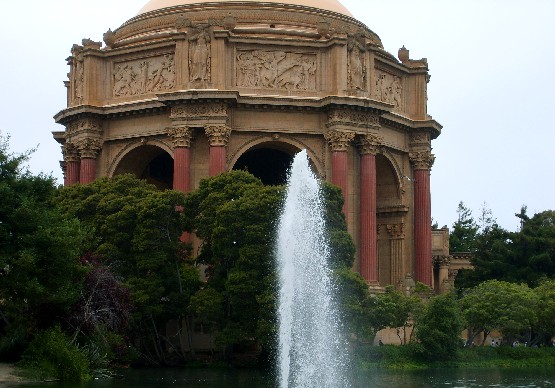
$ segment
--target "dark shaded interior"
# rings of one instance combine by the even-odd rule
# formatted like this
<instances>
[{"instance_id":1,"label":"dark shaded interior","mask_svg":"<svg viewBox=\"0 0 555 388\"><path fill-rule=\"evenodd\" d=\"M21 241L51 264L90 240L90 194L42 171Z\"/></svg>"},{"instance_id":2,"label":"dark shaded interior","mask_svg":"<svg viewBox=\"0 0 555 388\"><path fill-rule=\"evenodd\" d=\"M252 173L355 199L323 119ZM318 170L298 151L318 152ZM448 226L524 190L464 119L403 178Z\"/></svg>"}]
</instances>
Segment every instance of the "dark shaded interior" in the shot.
<instances>
[{"instance_id":1,"label":"dark shaded interior","mask_svg":"<svg viewBox=\"0 0 555 388\"><path fill-rule=\"evenodd\" d=\"M266 185L281 185L286 184L287 178L287 174L293 160L293 156L286 152L277 149L269 148L258 148L250 150L245 153L238 159L233 168L235 170L245 170L257 177Z\"/></svg>"}]
</instances>

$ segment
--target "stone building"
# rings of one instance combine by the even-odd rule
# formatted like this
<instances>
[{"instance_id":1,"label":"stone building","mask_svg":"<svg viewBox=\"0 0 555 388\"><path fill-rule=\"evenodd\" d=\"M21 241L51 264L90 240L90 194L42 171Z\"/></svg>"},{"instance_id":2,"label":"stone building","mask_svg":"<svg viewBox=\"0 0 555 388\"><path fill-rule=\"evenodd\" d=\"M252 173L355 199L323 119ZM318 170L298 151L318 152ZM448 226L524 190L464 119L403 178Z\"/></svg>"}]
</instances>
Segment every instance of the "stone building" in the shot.
<instances>
[{"instance_id":1,"label":"stone building","mask_svg":"<svg viewBox=\"0 0 555 388\"><path fill-rule=\"evenodd\" d=\"M150 0L136 16L104 35L104 43L86 39L71 49L66 107L54 119L66 129L53 135L63 147L65 184L87 183L99 177L132 172L162 188L173 188L186 192L197 187L201 179L234 169L247 169L268 184L284 183L286 169L295 153L306 148L316 174L342 188L345 199L344 209L349 229L357 245L356 268L371 286L402 285L416 279L432 286L433 276L430 194L431 143L440 133L441 127L427 112L428 65L426 59L410 60L408 49L400 48L397 57L385 51L378 35L358 20L336 0L231 1L227 0Z\"/></svg>"}]
</instances>

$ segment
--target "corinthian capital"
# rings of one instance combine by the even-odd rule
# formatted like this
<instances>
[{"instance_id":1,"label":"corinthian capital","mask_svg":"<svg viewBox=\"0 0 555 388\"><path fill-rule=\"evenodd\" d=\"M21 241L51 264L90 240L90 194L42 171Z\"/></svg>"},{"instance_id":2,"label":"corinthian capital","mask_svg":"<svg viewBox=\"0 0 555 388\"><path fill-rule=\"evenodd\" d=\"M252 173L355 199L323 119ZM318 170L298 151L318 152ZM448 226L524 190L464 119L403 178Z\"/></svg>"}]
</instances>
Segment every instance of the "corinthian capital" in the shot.
<instances>
[{"instance_id":1,"label":"corinthian capital","mask_svg":"<svg viewBox=\"0 0 555 388\"><path fill-rule=\"evenodd\" d=\"M80 154L81 158L96 158L101 149L101 143L100 139L94 138L84 138L84 139L77 141L76 144Z\"/></svg>"},{"instance_id":2,"label":"corinthian capital","mask_svg":"<svg viewBox=\"0 0 555 388\"><path fill-rule=\"evenodd\" d=\"M79 150L75 143L69 142L65 142L63 146L62 147L62 152L64 160L64 162L74 162L79 161Z\"/></svg>"},{"instance_id":3,"label":"corinthian capital","mask_svg":"<svg viewBox=\"0 0 555 388\"><path fill-rule=\"evenodd\" d=\"M231 129L227 125L223 124L216 125L207 125L205 128L205 132L209 139L210 146L226 146L228 142L231 133Z\"/></svg>"},{"instance_id":4,"label":"corinthian capital","mask_svg":"<svg viewBox=\"0 0 555 388\"><path fill-rule=\"evenodd\" d=\"M333 152L334 151L345 151L348 149L350 142L352 142L355 137L355 133L351 131L329 130L324 135L326 140L329 144Z\"/></svg>"},{"instance_id":5,"label":"corinthian capital","mask_svg":"<svg viewBox=\"0 0 555 388\"><path fill-rule=\"evenodd\" d=\"M185 147L189 148L191 145L191 141L193 137L192 128L185 126L181 126L179 127L172 127L168 128L167 133L172 139L174 147Z\"/></svg>"},{"instance_id":6,"label":"corinthian capital","mask_svg":"<svg viewBox=\"0 0 555 388\"><path fill-rule=\"evenodd\" d=\"M417 151L409 153L409 157L414 166L415 169L431 169L432 166L435 160L435 157L430 151L426 150L424 151Z\"/></svg>"},{"instance_id":7,"label":"corinthian capital","mask_svg":"<svg viewBox=\"0 0 555 388\"><path fill-rule=\"evenodd\" d=\"M359 137L357 144L360 154L363 155L370 154L375 155L379 153L380 146L383 144L383 138L377 135L369 133Z\"/></svg>"},{"instance_id":8,"label":"corinthian capital","mask_svg":"<svg viewBox=\"0 0 555 388\"><path fill-rule=\"evenodd\" d=\"M405 224L402 223L398 224L390 224L386 225L386 228L390 238L393 239L403 239L405 236L404 225Z\"/></svg>"}]
</instances>

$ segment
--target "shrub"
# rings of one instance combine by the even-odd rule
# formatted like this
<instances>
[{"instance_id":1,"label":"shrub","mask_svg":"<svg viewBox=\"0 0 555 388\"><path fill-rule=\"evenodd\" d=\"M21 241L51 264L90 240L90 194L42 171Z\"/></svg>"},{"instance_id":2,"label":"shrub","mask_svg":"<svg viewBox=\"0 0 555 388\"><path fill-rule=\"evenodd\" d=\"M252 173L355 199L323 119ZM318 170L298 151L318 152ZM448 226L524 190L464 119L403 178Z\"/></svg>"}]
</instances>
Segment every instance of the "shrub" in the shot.
<instances>
[{"instance_id":1,"label":"shrub","mask_svg":"<svg viewBox=\"0 0 555 388\"><path fill-rule=\"evenodd\" d=\"M67 382L82 382L91 379L90 372L89 361L85 352L70 341L70 340L62 331L58 325L39 334L28 346L23 355L20 366L37 374L40 379L57 379Z\"/></svg>"}]
</instances>

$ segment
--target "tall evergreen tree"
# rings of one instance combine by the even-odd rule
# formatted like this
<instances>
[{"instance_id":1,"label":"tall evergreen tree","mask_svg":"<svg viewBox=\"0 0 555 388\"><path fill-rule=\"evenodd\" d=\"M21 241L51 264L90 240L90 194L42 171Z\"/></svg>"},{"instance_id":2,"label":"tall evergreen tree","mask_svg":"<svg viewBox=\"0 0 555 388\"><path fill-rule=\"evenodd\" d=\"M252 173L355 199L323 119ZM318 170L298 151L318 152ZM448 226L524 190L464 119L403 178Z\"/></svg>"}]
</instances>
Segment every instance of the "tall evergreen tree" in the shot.
<instances>
[{"instance_id":1,"label":"tall evergreen tree","mask_svg":"<svg viewBox=\"0 0 555 388\"><path fill-rule=\"evenodd\" d=\"M455 252L474 252L476 248L476 239L479 229L472 215L471 210L466 207L462 201L458 205L457 211L458 215L458 219L453 225L449 240L450 246L450 251Z\"/></svg>"}]
</instances>

